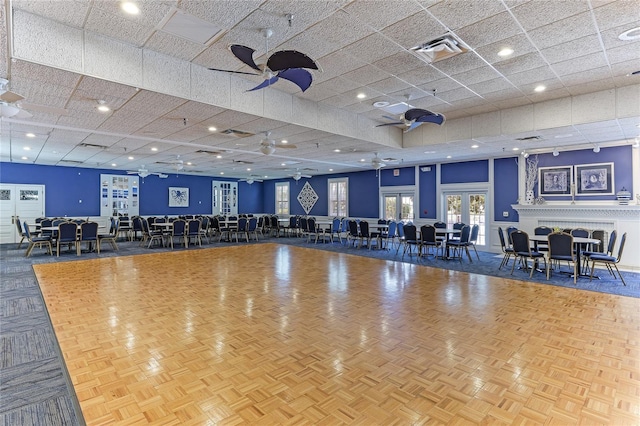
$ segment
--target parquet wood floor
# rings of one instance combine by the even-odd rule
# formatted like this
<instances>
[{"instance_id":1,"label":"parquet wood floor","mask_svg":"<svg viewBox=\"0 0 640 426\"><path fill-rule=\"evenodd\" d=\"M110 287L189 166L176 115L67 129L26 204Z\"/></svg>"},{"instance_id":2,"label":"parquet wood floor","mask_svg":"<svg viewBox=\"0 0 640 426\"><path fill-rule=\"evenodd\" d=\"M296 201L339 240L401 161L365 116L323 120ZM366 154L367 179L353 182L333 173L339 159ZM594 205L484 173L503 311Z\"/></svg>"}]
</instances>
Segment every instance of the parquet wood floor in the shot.
<instances>
[{"instance_id":1,"label":"parquet wood floor","mask_svg":"<svg viewBox=\"0 0 640 426\"><path fill-rule=\"evenodd\" d=\"M583 424L640 425L640 331L637 299L504 279L275 244L262 244L49 264L34 266L58 339L87 424L191 424L195 425L278 424L356 425L439 424Z\"/></svg>"}]
</instances>

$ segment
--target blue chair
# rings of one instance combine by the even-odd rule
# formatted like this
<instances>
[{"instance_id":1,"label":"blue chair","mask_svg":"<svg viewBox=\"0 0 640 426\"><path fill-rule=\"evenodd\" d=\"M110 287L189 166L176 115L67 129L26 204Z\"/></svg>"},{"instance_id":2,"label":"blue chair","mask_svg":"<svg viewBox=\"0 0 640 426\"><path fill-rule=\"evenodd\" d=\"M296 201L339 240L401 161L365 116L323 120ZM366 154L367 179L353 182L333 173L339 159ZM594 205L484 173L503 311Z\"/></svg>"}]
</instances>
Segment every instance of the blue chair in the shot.
<instances>
[{"instance_id":1,"label":"blue chair","mask_svg":"<svg viewBox=\"0 0 640 426\"><path fill-rule=\"evenodd\" d=\"M189 244L193 239L194 245L196 242L200 246L202 246L201 231L201 221L193 218L188 220L186 234L187 248ZM246 218L240 218L244 220L246 227Z\"/></svg>"},{"instance_id":2,"label":"blue chair","mask_svg":"<svg viewBox=\"0 0 640 426\"><path fill-rule=\"evenodd\" d=\"M34 248L37 247L41 248L44 246L48 249L48 253L52 256L52 251L51 236L39 236L31 235L30 231L29 226L26 221L23 224L24 233L28 243L27 249L25 253L26 258L30 256Z\"/></svg>"},{"instance_id":3,"label":"blue chair","mask_svg":"<svg viewBox=\"0 0 640 426\"><path fill-rule=\"evenodd\" d=\"M613 276L615 279L616 277L613 268L617 271L619 277L623 283L624 287L626 284L617 266L622 256L626 239L626 231L621 238L617 256L602 254L593 254L588 258L591 260L591 264L590 281L593 279L593 275L596 263L604 265Z\"/></svg>"},{"instance_id":4,"label":"blue chair","mask_svg":"<svg viewBox=\"0 0 640 426\"><path fill-rule=\"evenodd\" d=\"M87 243L87 250L91 252L95 243L96 250L99 255L100 253L100 247L98 243L98 222L88 222L84 221L79 226L80 230L80 234L78 239L76 243L76 249L78 257L81 253L81 249L82 243Z\"/></svg>"},{"instance_id":5,"label":"blue chair","mask_svg":"<svg viewBox=\"0 0 640 426\"><path fill-rule=\"evenodd\" d=\"M66 244L71 248L71 244L76 245L78 239L77 232L78 228L76 223L64 221L58 225L58 228L56 241L57 253L58 258L60 254L60 249L61 245Z\"/></svg>"}]
</instances>

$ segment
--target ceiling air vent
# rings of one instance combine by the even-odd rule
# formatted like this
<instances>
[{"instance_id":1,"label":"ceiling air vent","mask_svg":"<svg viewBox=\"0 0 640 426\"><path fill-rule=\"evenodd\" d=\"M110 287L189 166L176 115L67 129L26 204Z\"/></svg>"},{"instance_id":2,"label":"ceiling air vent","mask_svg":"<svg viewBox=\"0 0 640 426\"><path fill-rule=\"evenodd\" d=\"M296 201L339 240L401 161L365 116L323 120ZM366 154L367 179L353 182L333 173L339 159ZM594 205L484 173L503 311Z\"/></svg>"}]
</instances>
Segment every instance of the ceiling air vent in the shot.
<instances>
[{"instance_id":1,"label":"ceiling air vent","mask_svg":"<svg viewBox=\"0 0 640 426\"><path fill-rule=\"evenodd\" d=\"M107 149L108 147L106 146L88 143L81 143L76 146L81 147L90 148L103 149Z\"/></svg>"},{"instance_id":2,"label":"ceiling air vent","mask_svg":"<svg viewBox=\"0 0 640 426\"><path fill-rule=\"evenodd\" d=\"M222 134L234 136L240 138L249 137L255 135L252 133L234 129L228 129L220 132Z\"/></svg>"},{"instance_id":3,"label":"ceiling air vent","mask_svg":"<svg viewBox=\"0 0 640 426\"><path fill-rule=\"evenodd\" d=\"M516 140L521 141L541 140L542 140L542 137L538 135L534 136L531 136L519 138L514 139Z\"/></svg>"},{"instance_id":4,"label":"ceiling air vent","mask_svg":"<svg viewBox=\"0 0 640 426\"><path fill-rule=\"evenodd\" d=\"M73 160L66 160L64 159L60 161L60 163L75 164L83 164L83 161Z\"/></svg>"},{"instance_id":5,"label":"ceiling air vent","mask_svg":"<svg viewBox=\"0 0 640 426\"><path fill-rule=\"evenodd\" d=\"M469 49L460 39L449 33L427 42L421 44L410 49L411 50L421 57L427 60L427 62L431 63L452 57L459 54L467 52Z\"/></svg>"},{"instance_id":6,"label":"ceiling air vent","mask_svg":"<svg viewBox=\"0 0 640 426\"><path fill-rule=\"evenodd\" d=\"M211 155L215 156L222 155L223 152L226 152L224 151L219 151L201 150L197 150L196 153L203 154Z\"/></svg>"}]
</instances>

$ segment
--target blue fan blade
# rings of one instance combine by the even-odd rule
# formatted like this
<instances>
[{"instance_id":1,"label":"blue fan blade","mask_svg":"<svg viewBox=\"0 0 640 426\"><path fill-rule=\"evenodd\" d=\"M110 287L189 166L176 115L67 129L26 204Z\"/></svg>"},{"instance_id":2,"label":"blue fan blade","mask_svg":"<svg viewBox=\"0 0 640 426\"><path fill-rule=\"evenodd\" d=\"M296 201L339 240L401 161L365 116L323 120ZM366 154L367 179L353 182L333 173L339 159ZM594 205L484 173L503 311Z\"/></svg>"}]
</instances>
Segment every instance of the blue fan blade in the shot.
<instances>
[{"instance_id":1,"label":"blue fan blade","mask_svg":"<svg viewBox=\"0 0 640 426\"><path fill-rule=\"evenodd\" d=\"M257 90L262 89L271 85L278 81L279 78L276 76L269 79L267 79L257 86L251 89L247 90L248 91L253 91Z\"/></svg>"},{"instance_id":2,"label":"blue fan blade","mask_svg":"<svg viewBox=\"0 0 640 426\"><path fill-rule=\"evenodd\" d=\"M255 51L254 49L244 46L235 44L229 45L229 50L240 60L247 65L256 70L261 71L259 67L255 63L253 59L253 54Z\"/></svg>"},{"instance_id":3,"label":"blue fan blade","mask_svg":"<svg viewBox=\"0 0 640 426\"><path fill-rule=\"evenodd\" d=\"M409 121L428 122L438 124L442 124L444 121L444 116L440 114L437 114L427 110L415 108L407 110L404 114L404 118Z\"/></svg>"},{"instance_id":4,"label":"blue fan blade","mask_svg":"<svg viewBox=\"0 0 640 426\"><path fill-rule=\"evenodd\" d=\"M418 118L417 121L420 122L427 122L434 123L440 125L444 122L445 118L443 115L439 114L436 114L432 115L426 115Z\"/></svg>"},{"instance_id":5,"label":"blue fan blade","mask_svg":"<svg viewBox=\"0 0 640 426\"><path fill-rule=\"evenodd\" d=\"M297 85L303 92L309 88L312 82L312 75L307 71L303 69L299 68L295 68L291 69L286 69L278 73L278 77L280 77L290 81Z\"/></svg>"},{"instance_id":6,"label":"blue fan blade","mask_svg":"<svg viewBox=\"0 0 640 426\"><path fill-rule=\"evenodd\" d=\"M318 69L317 64L310 58L306 55L300 52L291 50L284 51L280 51L276 52L270 56L267 62L268 68L273 71L280 71L292 68L301 68Z\"/></svg>"}]
</instances>

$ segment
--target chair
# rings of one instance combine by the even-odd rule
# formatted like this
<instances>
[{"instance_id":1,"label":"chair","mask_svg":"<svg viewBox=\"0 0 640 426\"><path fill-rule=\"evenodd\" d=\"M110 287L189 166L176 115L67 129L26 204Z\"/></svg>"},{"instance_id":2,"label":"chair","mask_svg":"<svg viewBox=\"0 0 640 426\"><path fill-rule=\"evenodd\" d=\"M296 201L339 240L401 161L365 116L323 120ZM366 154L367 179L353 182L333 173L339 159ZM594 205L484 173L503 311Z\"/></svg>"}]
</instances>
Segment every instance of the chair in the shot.
<instances>
[{"instance_id":1,"label":"chair","mask_svg":"<svg viewBox=\"0 0 640 426\"><path fill-rule=\"evenodd\" d=\"M504 254L502 261L499 267L499 270L504 266L508 265L508 260L509 262L510 257L514 257L514 263L516 257L515 253L512 247L507 245L505 241L504 233L501 227L498 227L498 233L501 245L502 251Z\"/></svg>"},{"instance_id":2,"label":"chair","mask_svg":"<svg viewBox=\"0 0 640 426\"><path fill-rule=\"evenodd\" d=\"M438 240L436 236L436 228L432 225L423 225L420 229L420 237L419 252L419 256L422 256L422 249L425 248L425 254L429 255L428 254L431 248L435 248L435 257L437 257L438 251L440 249L442 249L442 240Z\"/></svg>"},{"instance_id":3,"label":"chair","mask_svg":"<svg viewBox=\"0 0 640 426\"><path fill-rule=\"evenodd\" d=\"M391 243L391 248L394 245L397 237L397 222L393 221L389 221L387 225L387 228L385 242L384 247L385 245L385 249L390 250L389 247L389 243Z\"/></svg>"},{"instance_id":4,"label":"chair","mask_svg":"<svg viewBox=\"0 0 640 426\"><path fill-rule=\"evenodd\" d=\"M445 243L453 249L453 253L452 258L458 258L462 263L463 251L464 249L470 262L472 262L472 260L469 249L469 245L471 229L470 225L463 225L458 239L451 239Z\"/></svg>"},{"instance_id":5,"label":"chair","mask_svg":"<svg viewBox=\"0 0 640 426\"><path fill-rule=\"evenodd\" d=\"M404 237L402 241L403 249L403 257L408 250L410 256L414 247L417 255L419 253L419 243L417 236L417 230L416 226L412 223L407 223L402 226Z\"/></svg>"},{"instance_id":6,"label":"chair","mask_svg":"<svg viewBox=\"0 0 640 426\"><path fill-rule=\"evenodd\" d=\"M60 254L60 246L67 243L70 249L72 244L76 245L77 241L77 232L78 228L76 223L71 222L63 222L58 225L57 237L56 240L57 254L58 258Z\"/></svg>"},{"instance_id":7,"label":"chair","mask_svg":"<svg viewBox=\"0 0 640 426\"><path fill-rule=\"evenodd\" d=\"M353 244L355 247L355 242L360 239L360 237L358 227L358 223L354 220L352 219L348 221L348 225L349 231L347 235L347 242L348 244L350 240L353 240Z\"/></svg>"},{"instance_id":8,"label":"chair","mask_svg":"<svg viewBox=\"0 0 640 426\"><path fill-rule=\"evenodd\" d=\"M208 244L209 242L210 244L210 238L209 240L210 232L210 218L207 216L203 216L199 218L199 219L201 223L200 232L200 238L206 238Z\"/></svg>"},{"instance_id":9,"label":"chair","mask_svg":"<svg viewBox=\"0 0 640 426\"><path fill-rule=\"evenodd\" d=\"M549 227L545 226L539 226L534 229L534 234L537 235L548 235L552 233L553 229ZM548 251L548 243L540 242L536 242L535 245L537 251Z\"/></svg>"},{"instance_id":10,"label":"chair","mask_svg":"<svg viewBox=\"0 0 640 426\"><path fill-rule=\"evenodd\" d=\"M110 228L108 234L98 234L98 252L100 252L101 246L102 241L106 241L110 243L114 251L118 251L116 240L118 236L119 232L119 223L120 223L118 219L112 217L110 221Z\"/></svg>"},{"instance_id":11,"label":"chair","mask_svg":"<svg viewBox=\"0 0 640 426\"><path fill-rule=\"evenodd\" d=\"M188 220L186 233L187 247L192 240L194 244L198 244L201 248L202 244L201 233L201 220L192 218ZM245 224L246 226L246 218L242 218L245 219Z\"/></svg>"},{"instance_id":12,"label":"chair","mask_svg":"<svg viewBox=\"0 0 640 426\"><path fill-rule=\"evenodd\" d=\"M573 246L573 237L572 235L560 232L553 232L547 236L548 240L548 261L546 265L546 271L547 281L550 277L552 260L561 261L565 261L572 264L573 270L574 283L575 285L579 272L579 268Z\"/></svg>"},{"instance_id":13,"label":"chair","mask_svg":"<svg viewBox=\"0 0 640 426\"><path fill-rule=\"evenodd\" d=\"M508 246L509 246L513 247L513 243L511 237L511 235L513 232L518 230L517 227L511 226L510 226L506 228L507 242Z\"/></svg>"},{"instance_id":14,"label":"chair","mask_svg":"<svg viewBox=\"0 0 640 426\"><path fill-rule=\"evenodd\" d=\"M100 247L98 243L98 222L88 222L84 221L79 225L80 231L80 235L77 241L76 246L77 255L79 256L82 250L81 249L82 243L86 243L88 252L92 250L92 245L95 243L97 253L100 254Z\"/></svg>"},{"instance_id":15,"label":"chair","mask_svg":"<svg viewBox=\"0 0 640 426\"><path fill-rule=\"evenodd\" d=\"M29 226L26 221L23 223L24 229L24 233L28 242L28 245L25 254L26 257L29 257L35 247L41 248L45 245L48 249L48 253L52 256L52 251L51 236L41 236L31 235L30 231Z\"/></svg>"},{"instance_id":16,"label":"chair","mask_svg":"<svg viewBox=\"0 0 640 426\"><path fill-rule=\"evenodd\" d=\"M188 242L186 234L187 222L183 219L175 219L173 223L170 234L168 235L168 239L171 249L174 249L174 241L176 237L180 243L180 240L185 248L188 246Z\"/></svg>"},{"instance_id":17,"label":"chair","mask_svg":"<svg viewBox=\"0 0 640 426\"><path fill-rule=\"evenodd\" d=\"M613 268L617 271L620 278L624 285L626 286L626 283L619 270L616 265L620 262L623 252L627 233L625 232L621 237L620 244L618 250L617 256L602 254L593 254L588 258L591 260L591 264L590 281L593 279L593 275L596 263L604 265L613 276L615 279L616 277Z\"/></svg>"},{"instance_id":18,"label":"chair","mask_svg":"<svg viewBox=\"0 0 640 426\"><path fill-rule=\"evenodd\" d=\"M296 235L299 231L298 224L299 220L299 216L291 216L289 219L289 223L287 228L285 229L285 233L287 229L288 231L289 236L291 236Z\"/></svg>"},{"instance_id":19,"label":"chair","mask_svg":"<svg viewBox=\"0 0 640 426\"><path fill-rule=\"evenodd\" d=\"M475 244L476 244L479 234L479 226L478 224L474 224L471 228L468 246L473 248L473 249L476 254L478 261L481 259L479 259L479 255L477 252Z\"/></svg>"},{"instance_id":20,"label":"chair","mask_svg":"<svg viewBox=\"0 0 640 426\"><path fill-rule=\"evenodd\" d=\"M129 237L130 241L134 241L138 238L138 234L142 235L143 230L142 229L142 218L138 216L134 217L133 216L132 222L131 229L129 233Z\"/></svg>"},{"instance_id":21,"label":"chair","mask_svg":"<svg viewBox=\"0 0 640 426\"><path fill-rule=\"evenodd\" d=\"M401 246L403 246L405 238L404 228L405 224L404 222L397 222L396 226L398 246L396 250L396 254L398 253Z\"/></svg>"},{"instance_id":22,"label":"chair","mask_svg":"<svg viewBox=\"0 0 640 426\"><path fill-rule=\"evenodd\" d=\"M221 241L223 236L225 236L225 241L232 241L232 234L237 230L238 220L237 216L230 216L225 219L223 224L220 224L220 231L219 242Z\"/></svg>"},{"instance_id":23,"label":"chair","mask_svg":"<svg viewBox=\"0 0 640 426\"><path fill-rule=\"evenodd\" d=\"M517 258L522 262L523 268L525 271L529 270L528 263L528 259L532 259L534 263L531 268L530 273L530 278L532 278L533 271L535 268L535 262L539 261L539 259L543 259L545 263L545 268L546 270L547 263L544 254L531 249L528 233L520 230L517 230L511 233L511 236L513 244L513 249ZM514 260L511 272L512 276L514 271L516 262Z\"/></svg>"},{"instance_id":24,"label":"chair","mask_svg":"<svg viewBox=\"0 0 640 426\"><path fill-rule=\"evenodd\" d=\"M334 234L335 236L336 234L339 239L340 243L342 243L342 223L339 217L334 217L332 221L332 224L331 229L329 234L330 240L333 244L334 240Z\"/></svg>"},{"instance_id":25,"label":"chair","mask_svg":"<svg viewBox=\"0 0 640 426\"><path fill-rule=\"evenodd\" d=\"M270 233L274 235L276 237L280 237L280 232L282 228L281 229L278 218L279 219L277 215L272 215L270 218Z\"/></svg>"},{"instance_id":26,"label":"chair","mask_svg":"<svg viewBox=\"0 0 640 426\"><path fill-rule=\"evenodd\" d=\"M246 231L247 241L249 240L251 234L253 234L255 238L256 241L258 241L258 218L253 216L249 218Z\"/></svg>"},{"instance_id":27,"label":"chair","mask_svg":"<svg viewBox=\"0 0 640 426\"><path fill-rule=\"evenodd\" d=\"M14 220L18 233L19 236L21 236L21 239L18 245L17 249L20 249L21 245L24 240L28 238L18 216L15 216L13 220Z\"/></svg>"},{"instance_id":28,"label":"chair","mask_svg":"<svg viewBox=\"0 0 640 426\"><path fill-rule=\"evenodd\" d=\"M245 234L248 221L249 220L245 217L240 217L237 222L237 226L235 229L231 229L231 233L230 238L231 241L233 235L235 235L236 242L239 242L239 234ZM248 238L247 241L248 243Z\"/></svg>"},{"instance_id":29,"label":"chair","mask_svg":"<svg viewBox=\"0 0 640 426\"><path fill-rule=\"evenodd\" d=\"M453 229L455 230L459 230L461 231L465 225L465 223L461 222L455 222L452 226ZM451 235L449 239L452 240L458 240L461 238L461 234L457 234L459 235Z\"/></svg>"},{"instance_id":30,"label":"chair","mask_svg":"<svg viewBox=\"0 0 640 426\"><path fill-rule=\"evenodd\" d=\"M369 223L365 220L361 220L359 224L360 231L361 245L366 241L368 248L371 249L372 240L376 240L376 244L379 248L380 242L379 233L374 233L370 232Z\"/></svg>"},{"instance_id":31,"label":"chair","mask_svg":"<svg viewBox=\"0 0 640 426\"><path fill-rule=\"evenodd\" d=\"M143 228L144 232L143 233L147 238L143 237L141 244L148 241L147 249L152 247L154 241L157 241L164 246L164 235L162 230L153 230L150 228L150 224L147 220L143 219Z\"/></svg>"}]
</instances>

